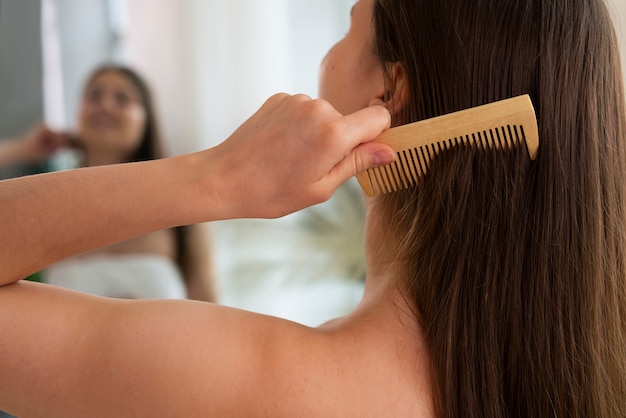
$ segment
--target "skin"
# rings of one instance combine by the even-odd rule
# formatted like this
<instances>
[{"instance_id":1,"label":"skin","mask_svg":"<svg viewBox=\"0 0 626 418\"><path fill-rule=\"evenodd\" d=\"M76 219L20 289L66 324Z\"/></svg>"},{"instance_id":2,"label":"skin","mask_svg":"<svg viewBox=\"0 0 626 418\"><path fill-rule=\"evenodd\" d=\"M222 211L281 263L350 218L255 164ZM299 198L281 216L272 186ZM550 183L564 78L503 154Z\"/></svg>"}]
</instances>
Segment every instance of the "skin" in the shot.
<instances>
[{"instance_id":1,"label":"skin","mask_svg":"<svg viewBox=\"0 0 626 418\"><path fill-rule=\"evenodd\" d=\"M273 417L386 416L432 416L427 355L419 326L394 285L395 275L368 253L368 274L364 299L353 313L313 329L292 322L211 304L186 301L128 301L104 299L31 283L10 284L29 272L60 257L145 232L187 222L199 222L240 217L278 217L328 199L339 185L359 171L394 160L390 148L370 141L390 124L389 111L377 105L344 116L326 101L300 96L276 95L222 144L203 152L156 161L86 169L82 173L70 172L0 183L1 216L14 219L1 236L0 283L9 284L0 290L0 323L4 338L0 342L0 408L24 417L135 416L269 416ZM352 19L369 19L370 0L358 1ZM368 223L367 239L377 237L376 222ZM115 187L128 178L136 179L126 188ZM171 205L179 200L190 204ZM40 205L25 205L35 200Z\"/></svg>"},{"instance_id":2,"label":"skin","mask_svg":"<svg viewBox=\"0 0 626 418\"><path fill-rule=\"evenodd\" d=\"M378 104L383 104L384 88L383 75L378 62L371 49L371 2L357 2L351 10L351 25L345 37L335 44L329 51L321 63L319 81L319 97L328 100L341 114L350 114L373 103L373 99Z\"/></svg>"}]
</instances>

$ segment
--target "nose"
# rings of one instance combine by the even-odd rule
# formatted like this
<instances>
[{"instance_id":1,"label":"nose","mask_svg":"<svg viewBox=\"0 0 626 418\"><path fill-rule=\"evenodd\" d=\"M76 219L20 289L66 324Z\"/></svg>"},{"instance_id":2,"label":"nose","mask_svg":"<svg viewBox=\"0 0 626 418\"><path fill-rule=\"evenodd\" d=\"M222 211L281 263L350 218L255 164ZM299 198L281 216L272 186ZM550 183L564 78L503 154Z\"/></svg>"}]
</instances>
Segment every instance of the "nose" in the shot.
<instances>
[{"instance_id":1,"label":"nose","mask_svg":"<svg viewBox=\"0 0 626 418\"><path fill-rule=\"evenodd\" d=\"M108 111L113 111L116 106L115 97L111 94L105 94L103 97L102 105L103 109L107 110Z\"/></svg>"},{"instance_id":2,"label":"nose","mask_svg":"<svg viewBox=\"0 0 626 418\"><path fill-rule=\"evenodd\" d=\"M103 93L94 101L95 107L100 110L109 112L114 110L116 106L115 97L111 94Z\"/></svg>"}]
</instances>

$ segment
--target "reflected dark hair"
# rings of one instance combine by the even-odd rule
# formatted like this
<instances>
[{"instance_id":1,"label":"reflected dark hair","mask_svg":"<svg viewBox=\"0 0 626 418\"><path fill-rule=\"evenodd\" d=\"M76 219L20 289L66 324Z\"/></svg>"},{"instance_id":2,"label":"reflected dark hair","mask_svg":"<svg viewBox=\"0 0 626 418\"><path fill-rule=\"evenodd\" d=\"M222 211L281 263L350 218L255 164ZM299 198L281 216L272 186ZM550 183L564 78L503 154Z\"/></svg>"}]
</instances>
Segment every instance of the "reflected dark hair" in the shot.
<instances>
[{"instance_id":1,"label":"reflected dark hair","mask_svg":"<svg viewBox=\"0 0 626 418\"><path fill-rule=\"evenodd\" d=\"M147 83L141 75L135 70L123 65L109 63L100 66L91 73L85 85L85 91L87 91L90 85L102 74L108 72L116 72L126 77L133 85L139 93L141 104L145 111L146 115L145 128L138 147L135 152L127 157L126 162L146 161L165 157L163 141L161 135L161 131L152 93Z\"/></svg>"},{"instance_id":2,"label":"reflected dark hair","mask_svg":"<svg viewBox=\"0 0 626 418\"><path fill-rule=\"evenodd\" d=\"M429 346L434 402L439 417L626 417L626 197L625 110L618 48L610 16L603 0L374 0L374 47L385 72L386 84L393 85L390 63L400 63L408 86L408 101L393 117L394 126L528 93L536 108L539 125L539 149L537 161L531 163L524 148L510 152L463 149L449 152L436 159L420 187L375 198L373 210L381 214L384 229L400 260L398 275L426 335Z\"/></svg>"}]
</instances>

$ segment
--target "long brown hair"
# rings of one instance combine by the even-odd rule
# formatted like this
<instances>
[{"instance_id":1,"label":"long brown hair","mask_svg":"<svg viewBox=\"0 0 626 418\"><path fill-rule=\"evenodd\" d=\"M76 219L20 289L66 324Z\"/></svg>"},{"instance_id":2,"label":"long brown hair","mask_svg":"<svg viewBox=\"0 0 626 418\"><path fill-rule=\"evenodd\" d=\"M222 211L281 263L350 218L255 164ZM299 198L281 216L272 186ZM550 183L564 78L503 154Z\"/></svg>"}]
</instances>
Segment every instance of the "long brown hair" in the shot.
<instances>
[{"instance_id":1,"label":"long brown hair","mask_svg":"<svg viewBox=\"0 0 626 418\"><path fill-rule=\"evenodd\" d=\"M408 101L393 118L398 125L522 94L530 94L538 114L540 146L537 161L531 162L524 148L508 152L483 151L467 148L449 152L436 159L425 179L414 189L379 197L376 202L401 261L402 285L425 331L431 357L434 400L439 417L626 417L626 193L625 114L619 54L611 20L603 0L375 0L374 5L374 48L386 70L390 63L400 63L408 83ZM386 80L393 91L391 74L386 71Z\"/></svg>"}]
</instances>

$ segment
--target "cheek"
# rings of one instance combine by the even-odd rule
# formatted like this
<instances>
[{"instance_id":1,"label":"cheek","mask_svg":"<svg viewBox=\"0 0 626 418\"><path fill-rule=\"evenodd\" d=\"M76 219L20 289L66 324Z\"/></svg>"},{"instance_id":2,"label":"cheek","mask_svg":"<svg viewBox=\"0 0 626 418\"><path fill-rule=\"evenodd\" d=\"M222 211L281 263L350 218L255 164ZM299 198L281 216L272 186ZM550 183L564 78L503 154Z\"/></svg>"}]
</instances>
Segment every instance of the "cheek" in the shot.
<instances>
[{"instance_id":1,"label":"cheek","mask_svg":"<svg viewBox=\"0 0 626 418\"><path fill-rule=\"evenodd\" d=\"M382 83L382 71L374 57L368 56L364 51L365 46L352 44L341 41L330 50L320 65L319 82L319 97L330 102L341 114L348 114L368 106L371 100Z\"/></svg>"},{"instance_id":2,"label":"cheek","mask_svg":"<svg viewBox=\"0 0 626 418\"><path fill-rule=\"evenodd\" d=\"M124 116L126 129L129 133L140 136L143 132L146 122L147 118L146 114L144 110L140 108L136 109L130 109L126 112Z\"/></svg>"},{"instance_id":3,"label":"cheek","mask_svg":"<svg viewBox=\"0 0 626 418\"><path fill-rule=\"evenodd\" d=\"M340 48L335 47L329 53L323 61L320 68L319 83L319 97L329 102L338 111L342 114L349 114L356 110L353 103L355 98L354 79L354 72L350 67L346 54L343 54Z\"/></svg>"},{"instance_id":4,"label":"cheek","mask_svg":"<svg viewBox=\"0 0 626 418\"><path fill-rule=\"evenodd\" d=\"M335 91L335 86L333 83L333 77L336 77L336 72L337 72L335 55L336 45L327 54L322 61L319 71L318 89L319 97L325 100L329 100L330 102L332 92Z\"/></svg>"},{"instance_id":5,"label":"cheek","mask_svg":"<svg viewBox=\"0 0 626 418\"><path fill-rule=\"evenodd\" d=\"M89 106L84 103L80 105L76 114L77 120L77 128L79 132L84 131L85 127L86 129L88 119L90 114L91 114Z\"/></svg>"}]
</instances>

